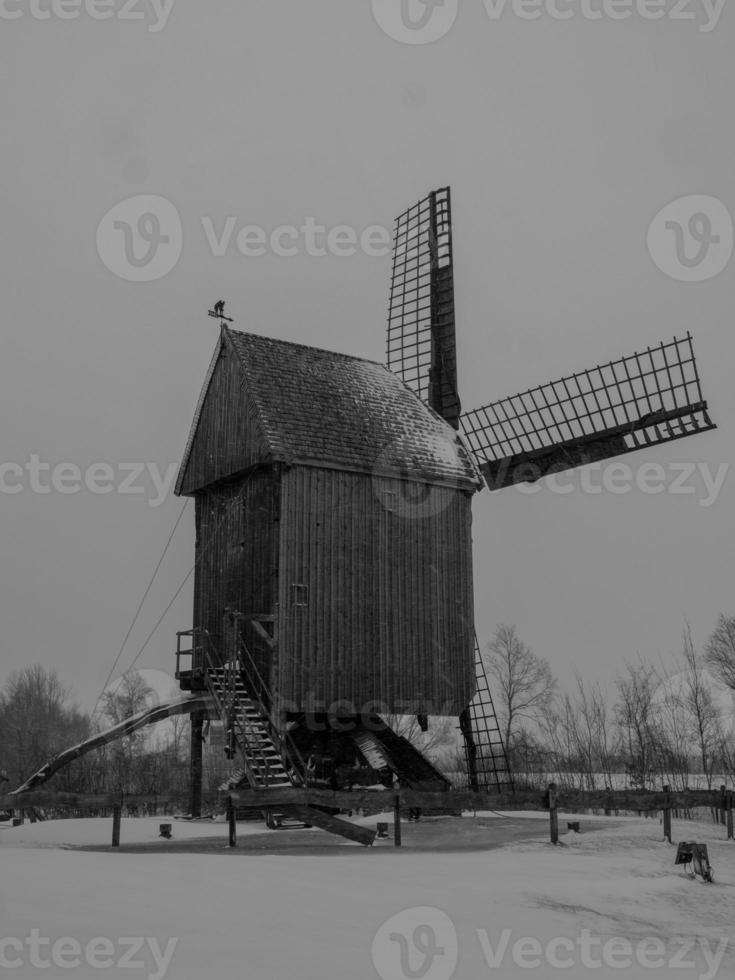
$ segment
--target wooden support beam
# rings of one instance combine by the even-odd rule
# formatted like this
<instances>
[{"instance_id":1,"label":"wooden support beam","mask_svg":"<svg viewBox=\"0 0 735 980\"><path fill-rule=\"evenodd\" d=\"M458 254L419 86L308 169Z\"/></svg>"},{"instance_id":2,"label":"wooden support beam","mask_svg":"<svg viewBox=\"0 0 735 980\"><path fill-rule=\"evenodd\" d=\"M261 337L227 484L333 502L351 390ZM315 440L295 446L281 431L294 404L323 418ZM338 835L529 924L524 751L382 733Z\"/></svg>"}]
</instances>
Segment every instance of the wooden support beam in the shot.
<instances>
[{"instance_id":1,"label":"wooden support beam","mask_svg":"<svg viewBox=\"0 0 735 980\"><path fill-rule=\"evenodd\" d=\"M277 645L274 639L266 630L258 620L253 619L250 623L251 626L261 639L273 650Z\"/></svg>"},{"instance_id":2,"label":"wooden support beam","mask_svg":"<svg viewBox=\"0 0 735 980\"><path fill-rule=\"evenodd\" d=\"M548 792L550 819L550 840L553 845L557 845L559 836L558 817L558 808L559 800L557 791L557 787L555 783L549 783Z\"/></svg>"},{"instance_id":3,"label":"wooden support beam","mask_svg":"<svg viewBox=\"0 0 735 980\"><path fill-rule=\"evenodd\" d=\"M111 845L114 849L120 846L121 821L122 809L121 805L119 803L113 807L112 839Z\"/></svg>"},{"instance_id":4,"label":"wooden support beam","mask_svg":"<svg viewBox=\"0 0 735 980\"><path fill-rule=\"evenodd\" d=\"M391 790L373 792L368 790L336 791L287 787L276 787L267 789L242 789L231 792L232 798L237 807L258 810L283 807L289 805L302 806L317 805L347 810L364 809L371 812L392 811L396 794ZM417 807L427 811L466 810L540 810L542 793L538 791L511 794L477 793L461 790L428 792L401 788L400 797L404 807ZM604 809L649 812L663 809L668 797L662 792L640 791L572 791L560 790L558 807L568 813L588 809ZM120 803L120 794L91 794L55 792L45 789L0 796L0 808L8 809L55 807L80 809L109 809ZM676 791L669 794L668 801L672 809L687 809L697 807L718 809L720 805L720 791ZM124 805L174 805L185 809L187 800L180 795L132 794L124 796ZM216 800L212 793L202 797L211 806Z\"/></svg>"},{"instance_id":5,"label":"wooden support beam","mask_svg":"<svg viewBox=\"0 0 735 980\"><path fill-rule=\"evenodd\" d=\"M376 836L377 831L345 820L313 807L299 806L287 808L289 812L305 823L311 824L329 832L349 839L366 846L371 846Z\"/></svg>"},{"instance_id":6,"label":"wooden support beam","mask_svg":"<svg viewBox=\"0 0 735 980\"><path fill-rule=\"evenodd\" d=\"M665 796L663 811L663 835L665 840L670 844L672 843L671 813L670 796L670 786L666 785L663 788Z\"/></svg>"},{"instance_id":7,"label":"wooden support beam","mask_svg":"<svg viewBox=\"0 0 735 980\"><path fill-rule=\"evenodd\" d=\"M266 806L280 806L289 803L311 803L345 809L363 808L375 812L392 811L395 794L390 790L372 792L368 790L338 791L286 787L264 790L239 789L233 794L238 806L260 809ZM427 810L515 810L542 809L540 791L509 794L477 793L461 790L436 792L401 789L400 796L404 807L417 807ZM589 809L627 810L637 812L662 810L667 798L663 792L643 791L575 791L558 790L559 808L567 812ZM718 807L719 791L700 790L669 793L668 801L673 809L684 809L696 807Z\"/></svg>"},{"instance_id":8,"label":"wooden support beam","mask_svg":"<svg viewBox=\"0 0 735 980\"><path fill-rule=\"evenodd\" d=\"M230 847L233 848L237 846L237 835L236 812L231 796L228 796L227 807L228 835L228 842Z\"/></svg>"},{"instance_id":9,"label":"wooden support beam","mask_svg":"<svg viewBox=\"0 0 735 980\"><path fill-rule=\"evenodd\" d=\"M48 790L34 790L21 794L0 796L0 809L16 809L21 806L28 807L88 810L93 809L111 810L114 806L120 803L120 793L91 794L83 793L55 792ZM123 806L138 807L145 805L162 807L166 806L178 808L182 814L187 812L188 797L177 794L131 794L124 797ZM213 794L203 794L202 801L210 808L216 804L218 798Z\"/></svg>"},{"instance_id":10,"label":"wooden support beam","mask_svg":"<svg viewBox=\"0 0 735 980\"><path fill-rule=\"evenodd\" d=\"M190 813L193 818L201 818L202 808L203 757L203 731L204 713L196 712L191 714L190 745Z\"/></svg>"},{"instance_id":11,"label":"wooden support beam","mask_svg":"<svg viewBox=\"0 0 735 980\"><path fill-rule=\"evenodd\" d=\"M468 769L468 777L471 790L475 792L479 791L479 785L477 769L477 747L474 738L470 713L469 708L467 708L459 715L459 725L464 740Z\"/></svg>"}]
</instances>

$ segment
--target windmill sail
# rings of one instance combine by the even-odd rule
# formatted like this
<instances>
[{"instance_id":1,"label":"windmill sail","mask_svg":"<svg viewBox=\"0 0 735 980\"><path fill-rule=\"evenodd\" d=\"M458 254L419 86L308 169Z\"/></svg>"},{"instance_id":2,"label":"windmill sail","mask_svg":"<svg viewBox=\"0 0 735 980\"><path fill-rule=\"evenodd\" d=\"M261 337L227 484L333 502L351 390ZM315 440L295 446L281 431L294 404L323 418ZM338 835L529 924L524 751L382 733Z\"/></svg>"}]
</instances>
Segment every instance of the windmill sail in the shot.
<instances>
[{"instance_id":1,"label":"windmill sail","mask_svg":"<svg viewBox=\"0 0 735 980\"><path fill-rule=\"evenodd\" d=\"M716 428L703 397L690 333L672 341L501 400L462 415L462 429L475 454L489 488L493 490L523 482L532 482L551 474Z\"/></svg>"},{"instance_id":2,"label":"windmill sail","mask_svg":"<svg viewBox=\"0 0 735 980\"><path fill-rule=\"evenodd\" d=\"M388 367L399 376L432 408L455 428L459 427L460 406L457 388L456 342L451 207L450 189L446 187L433 192L398 217L394 225L394 246L388 318L387 353Z\"/></svg>"}]
</instances>

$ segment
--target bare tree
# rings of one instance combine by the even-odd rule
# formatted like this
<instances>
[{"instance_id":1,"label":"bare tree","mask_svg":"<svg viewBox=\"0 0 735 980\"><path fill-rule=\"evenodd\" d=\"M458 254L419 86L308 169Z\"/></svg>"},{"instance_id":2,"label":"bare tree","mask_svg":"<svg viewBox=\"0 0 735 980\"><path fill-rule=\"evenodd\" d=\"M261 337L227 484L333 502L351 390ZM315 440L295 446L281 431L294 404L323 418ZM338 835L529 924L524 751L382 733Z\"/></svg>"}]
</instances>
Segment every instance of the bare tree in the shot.
<instances>
[{"instance_id":1,"label":"bare tree","mask_svg":"<svg viewBox=\"0 0 735 980\"><path fill-rule=\"evenodd\" d=\"M537 656L518 636L515 625L500 624L497 628L484 656L489 672L496 682L493 688L495 701L502 719L506 747L511 751L514 738L519 735L521 721L537 723L548 708L556 688L556 682L547 661Z\"/></svg>"},{"instance_id":2,"label":"bare tree","mask_svg":"<svg viewBox=\"0 0 735 980\"><path fill-rule=\"evenodd\" d=\"M11 674L0 696L0 742L3 754L3 768L7 769L12 783L20 783L66 746L84 738L89 733L89 719L70 702L68 689L64 687L55 671L48 671L38 663Z\"/></svg>"},{"instance_id":3,"label":"bare tree","mask_svg":"<svg viewBox=\"0 0 735 980\"><path fill-rule=\"evenodd\" d=\"M583 789L598 789L598 776L602 776L606 785L610 785L616 757L607 702L599 684L586 685L580 674L575 671L576 691L557 700L545 714L541 724L546 744L551 748L555 759L555 774L563 784Z\"/></svg>"},{"instance_id":4,"label":"bare tree","mask_svg":"<svg viewBox=\"0 0 735 980\"><path fill-rule=\"evenodd\" d=\"M722 726L719 709L717 708L711 687L707 682L702 663L694 645L690 628L687 623L683 639L684 643L683 654L685 665L682 695L684 703L689 715L703 773L706 777L708 789L711 789L714 771L715 755L722 739Z\"/></svg>"},{"instance_id":5,"label":"bare tree","mask_svg":"<svg viewBox=\"0 0 735 980\"><path fill-rule=\"evenodd\" d=\"M617 678L618 700L616 707L616 715L623 739L630 778L634 785L644 788L650 781L655 765L660 733L656 729L654 693L660 684L655 669L641 661L637 664L626 664L626 674Z\"/></svg>"},{"instance_id":6,"label":"bare tree","mask_svg":"<svg viewBox=\"0 0 735 980\"><path fill-rule=\"evenodd\" d=\"M652 707L652 722L650 726L650 736L649 757L656 760L652 765L658 769L664 783L678 789L687 789L689 784L690 756L693 742L691 716L688 708L681 674L672 676L662 668L656 673L657 680Z\"/></svg>"},{"instance_id":7,"label":"bare tree","mask_svg":"<svg viewBox=\"0 0 735 980\"><path fill-rule=\"evenodd\" d=\"M150 697L154 692L137 671L128 671L123 676L115 689L104 693L102 700L104 714L113 726L144 710L148 705ZM142 774L143 752L146 735L142 730L120 738L109 747L109 753L117 782L116 788L130 790L136 781L140 781Z\"/></svg>"},{"instance_id":8,"label":"bare tree","mask_svg":"<svg viewBox=\"0 0 735 980\"><path fill-rule=\"evenodd\" d=\"M735 692L735 616L720 615L717 625L707 642L705 649L705 660L710 665L721 680Z\"/></svg>"}]
</instances>

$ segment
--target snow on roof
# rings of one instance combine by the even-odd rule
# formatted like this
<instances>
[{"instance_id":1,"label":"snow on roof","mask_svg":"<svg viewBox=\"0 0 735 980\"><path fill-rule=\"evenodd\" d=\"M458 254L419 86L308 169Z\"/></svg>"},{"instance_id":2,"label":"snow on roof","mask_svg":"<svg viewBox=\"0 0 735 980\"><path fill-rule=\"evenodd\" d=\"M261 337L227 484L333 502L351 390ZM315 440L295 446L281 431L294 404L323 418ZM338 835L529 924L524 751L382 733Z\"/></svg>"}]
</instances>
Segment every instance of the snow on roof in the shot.
<instances>
[{"instance_id":1,"label":"snow on roof","mask_svg":"<svg viewBox=\"0 0 735 980\"><path fill-rule=\"evenodd\" d=\"M473 458L456 431L420 400L414 392L384 365L365 359L224 328L223 340L237 355L245 378L244 397L251 398L273 459L291 463L313 463L359 471L396 473L407 478L477 489L483 483ZM197 423L198 411L181 470L184 474ZM213 371L211 366L200 402L201 409Z\"/></svg>"}]
</instances>

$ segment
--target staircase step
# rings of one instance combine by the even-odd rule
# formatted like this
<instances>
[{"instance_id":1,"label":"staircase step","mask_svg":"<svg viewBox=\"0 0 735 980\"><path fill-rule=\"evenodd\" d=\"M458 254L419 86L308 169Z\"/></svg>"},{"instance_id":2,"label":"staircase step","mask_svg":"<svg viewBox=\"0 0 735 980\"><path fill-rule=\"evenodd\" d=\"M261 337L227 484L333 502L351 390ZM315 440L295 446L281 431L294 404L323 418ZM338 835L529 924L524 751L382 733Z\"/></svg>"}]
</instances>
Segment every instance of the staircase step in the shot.
<instances>
[{"instance_id":1,"label":"staircase step","mask_svg":"<svg viewBox=\"0 0 735 980\"><path fill-rule=\"evenodd\" d=\"M240 755L244 760L245 766L234 771L222 788L230 788L246 780L257 788L272 786L291 786L292 782L276 745L270 733L269 725L241 678L233 676L222 667L209 670L209 686L222 718L233 725L235 741Z\"/></svg>"}]
</instances>

